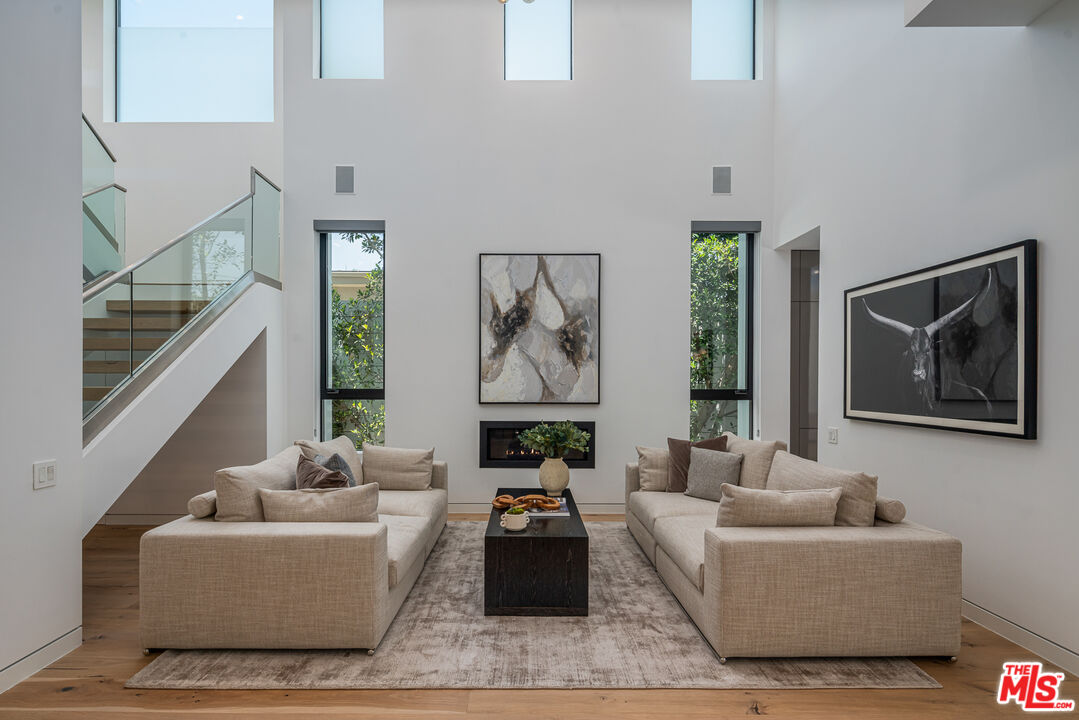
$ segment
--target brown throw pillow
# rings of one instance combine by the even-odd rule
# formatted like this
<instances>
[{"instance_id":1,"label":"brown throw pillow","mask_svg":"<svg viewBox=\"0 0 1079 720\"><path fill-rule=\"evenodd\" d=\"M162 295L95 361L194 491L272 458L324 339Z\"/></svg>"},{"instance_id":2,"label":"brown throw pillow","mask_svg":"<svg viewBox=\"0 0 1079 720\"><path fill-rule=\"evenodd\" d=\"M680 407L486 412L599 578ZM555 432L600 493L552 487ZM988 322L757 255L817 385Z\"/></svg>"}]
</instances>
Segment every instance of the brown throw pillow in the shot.
<instances>
[{"instance_id":1,"label":"brown throw pillow","mask_svg":"<svg viewBox=\"0 0 1079 720\"><path fill-rule=\"evenodd\" d=\"M349 487L348 477L344 473L326 468L301 454L298 460L296 475L297 481L296 486L298 490L309 489L333 489Z\"/></svg>"},{"instance_id":2,"label":"brown throw pillow","mask_svg":"<svg viewBox=\"0 0 1079 720\"><path fill-rule=\"evenodd\" d=\"M726 451L727 447L727 439L722 436L694 442L668 438L669 461L668 466L668 481L667 492L673 492L684 493L688 486L688 473L690 462L690 447L696 447L709 450Z\"/></svg>"}]
</instances>

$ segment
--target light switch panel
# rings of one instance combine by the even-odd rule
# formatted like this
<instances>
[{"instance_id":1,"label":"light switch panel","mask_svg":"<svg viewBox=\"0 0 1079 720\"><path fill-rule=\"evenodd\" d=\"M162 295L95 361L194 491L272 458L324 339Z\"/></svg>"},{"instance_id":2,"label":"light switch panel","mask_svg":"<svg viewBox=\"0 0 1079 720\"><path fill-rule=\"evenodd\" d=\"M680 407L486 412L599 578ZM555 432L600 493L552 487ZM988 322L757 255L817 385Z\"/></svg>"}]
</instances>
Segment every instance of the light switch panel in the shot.
<instances>
[{"instance_id":1,"label":"light switch panel","mask_svg":"<svg viewBox=\"0 0 1079 720\"><path fill-rule=\"evenodd\" d=\"M33 464L33 489L38 490L56 485L56 460L47 460L39 462Z\"/></svg>"}]
</instances>

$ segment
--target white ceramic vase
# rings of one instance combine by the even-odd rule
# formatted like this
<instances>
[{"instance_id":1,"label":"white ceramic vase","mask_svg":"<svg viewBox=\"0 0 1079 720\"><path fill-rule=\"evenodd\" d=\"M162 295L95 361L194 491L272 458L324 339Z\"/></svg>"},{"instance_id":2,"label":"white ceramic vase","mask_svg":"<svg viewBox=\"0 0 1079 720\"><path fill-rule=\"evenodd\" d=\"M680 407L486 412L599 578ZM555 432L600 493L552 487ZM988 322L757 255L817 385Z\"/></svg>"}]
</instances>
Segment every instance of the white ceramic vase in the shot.
<instances>
[{"instance_id":1,"label":"white ceramic vase","mask_svg":"<svg viewBox=\"0 0 1079 720\"><path fill-rule=\"evenodd\" d=\"M550 497L560 497L563 490L569 485L569 469L562 458L545 458L539 469L539 481L540 485Z\"/></svg>"}]
</instances>

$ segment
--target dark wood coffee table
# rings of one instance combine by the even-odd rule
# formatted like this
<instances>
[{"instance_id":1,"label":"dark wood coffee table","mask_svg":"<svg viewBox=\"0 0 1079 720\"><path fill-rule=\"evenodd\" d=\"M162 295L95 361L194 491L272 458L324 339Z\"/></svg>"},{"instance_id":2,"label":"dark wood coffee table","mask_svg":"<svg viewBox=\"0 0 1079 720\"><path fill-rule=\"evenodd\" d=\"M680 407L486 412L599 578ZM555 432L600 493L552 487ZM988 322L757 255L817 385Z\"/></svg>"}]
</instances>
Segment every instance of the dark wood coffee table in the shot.
<instances>
[{"instance_id":1,"label":"dark wood coffee table","mask_svg":"<svg viewBox=\"0 0 1079 720\"><path fill-rule=\"evenodd\" d=\"M502 511L492 509L485 536L484 615L543 616L588 616L588 535L570 490L564 490L571 517L531 519L528 527L521 531L508 531L500 526ZM536 488L498 488L497 494L523 495L544 493Z\"/></svg>"}]
</instances>

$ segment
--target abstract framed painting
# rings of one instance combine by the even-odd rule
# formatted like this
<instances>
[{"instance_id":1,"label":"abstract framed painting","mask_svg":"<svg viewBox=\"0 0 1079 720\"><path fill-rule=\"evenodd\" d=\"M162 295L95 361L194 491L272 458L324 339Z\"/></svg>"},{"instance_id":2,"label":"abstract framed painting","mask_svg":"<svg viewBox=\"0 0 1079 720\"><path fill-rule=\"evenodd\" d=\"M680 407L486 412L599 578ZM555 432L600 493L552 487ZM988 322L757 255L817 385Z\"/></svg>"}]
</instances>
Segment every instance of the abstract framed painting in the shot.
<instances>
[{"instance_id":1,"label":"abstract framed painting","mask_svg":"<svg viewBox=\"0 0 1079 720\"><path fill-rule=\"evenodd\" d=\"M479 399L480 404L598 404L600 400L599 352L600 348L600 255L595 253L551 254L485 254L479 257L480 311L479 353L480 357Z\"/></svg>"},{"instance_id":2,"label":"abstract framed painting","mask_svg":"<svg viewBox=\"0 0 1079 720\"><path fill-rule=\"evenodd\" d=\"M1037 392L1037 241L1028 240L845 291L845 418L857 419L1028 439L1036 438Z\"/></svg>"}]
</instances>

